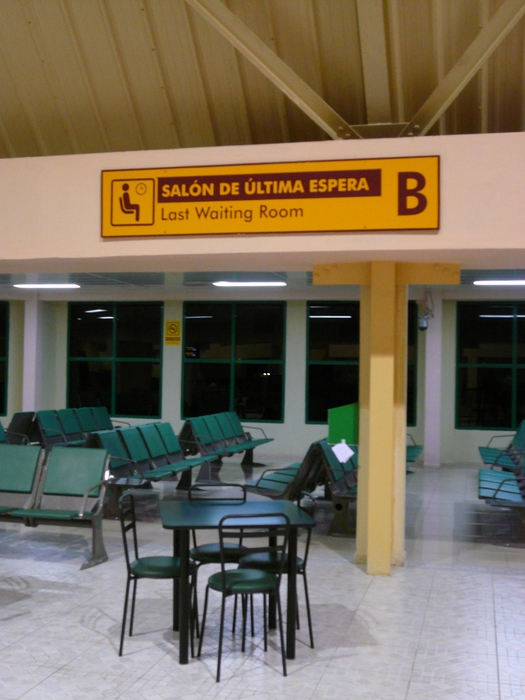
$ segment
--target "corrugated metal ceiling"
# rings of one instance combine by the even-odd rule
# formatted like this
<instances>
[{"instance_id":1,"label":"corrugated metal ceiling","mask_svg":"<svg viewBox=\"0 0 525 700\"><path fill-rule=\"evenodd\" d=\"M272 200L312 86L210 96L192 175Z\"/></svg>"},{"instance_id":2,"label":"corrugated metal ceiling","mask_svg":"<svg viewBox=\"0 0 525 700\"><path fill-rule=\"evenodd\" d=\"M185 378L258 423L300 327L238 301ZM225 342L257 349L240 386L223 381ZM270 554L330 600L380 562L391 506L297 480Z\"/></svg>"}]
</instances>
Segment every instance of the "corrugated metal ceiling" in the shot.
<instances>
[{"instance_id":1,"label":"corrugated metal ceiling","mask_svg":"<svg viewBox=\"0 0 525 700\"><path fill-rule=\"evenodd\" d=\"M330 137L195 10L193 5L206 5L208 0L6 0L0 4L0 157L6 157L318 140ZM499 9L513 3L519 13L520 0L225 0L224 5L347 123L353 125L381 122L409 122ZM524 19L519 20L429 133L469 133L523 130L523 119Z\"/></svg>"},{"instance_id":2,"label":"corrugated metal ceiling","mask_svg":"<svg viewBox=\"0 0 525 700\"><path fill-rule=\"evenodd\" d=\"M403 130L418 134L416 121L421 117L431 135L518 131L524 128L525 0L4 0L0 5L0 157L11 157L321 140L336 136L367 137L398 135ZM82 281L89 285L143 287L187 286L189 280L143 275L136 278L96 274ZM0 283L6 289L13 281L5 278ZM223 16L214 25L210 15ZM308 286L308 278L295 283Z\"/></svg>"}]
</instances>

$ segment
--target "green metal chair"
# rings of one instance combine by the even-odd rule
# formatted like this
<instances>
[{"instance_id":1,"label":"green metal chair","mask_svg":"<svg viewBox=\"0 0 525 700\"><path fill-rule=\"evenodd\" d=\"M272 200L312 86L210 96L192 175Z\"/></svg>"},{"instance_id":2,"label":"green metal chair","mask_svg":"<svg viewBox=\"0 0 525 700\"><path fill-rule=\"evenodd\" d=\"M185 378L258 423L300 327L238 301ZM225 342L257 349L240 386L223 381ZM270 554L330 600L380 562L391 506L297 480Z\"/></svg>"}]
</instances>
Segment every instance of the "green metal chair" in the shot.
<instances>
[{"instance_id":1,"label":"green metal chair","mask_svg":"<svg viewBox=\"0 0 525 700\"><path fill-rule=\"evenodd\" d=\"M204 487L198 484L192 485L188 491L188 500L194 500L205 501L212 505L219 503L223 505L235 506L246 502L247 493L243 484L218 482L211 487ZM197 545L196 532L192 530L193 547L190 551L190 557L196 566L195 575L195 587L197 583L197 577L200 566L208 564L220 564L221 560L220 542ZM241 557L249 553L249 549L242 542L242 537L239 541L227 543L225 555L228 564L238 564ZM197 634L199 636L198 615L195 620ZM233 628L235 628L235 614L234 616ZM233 494L228 492L233 490Z\"/></svg>"},{"instance_id":2,"label":"green metal chair","mask_svg":"<svg viewBox=\"0 0 525 700\"><path fill-rule=\"evenodd\" d=\"M127 572L126 588L119 649L119 656L122 656L124 643L130 587L133 582L129 633L132 637L135 610L137 582L141 579L173 579L174 582L181 577L180 558L171 556L155 556L139 557L139 550L136 523L135 498L131 492L125 492L118 501L119 512ZM174 595L173 616L173 629L176 629L176 608ZM192 585L195 601L194 565L191 565L190 570L192 574ZM194 655L193 636L191 642L191 648L192 658Z\"/></svg>"},{"instance_id":3,"label":"green metal chair","mask_svg":"<svg viewBox=\"0 0 525 700\"><path fill-rule=\"evenodd\" d=\"M242 651L245 651L245 643L248 597L258 594L263 595L263 615L264 651L268 648L267 629L267 596L272 595L276 599L283 671L283 675L287 676L282 617L282 609L279 592L286 559L286 555L290 526L288 517L280 513L271 514L252 516L228 515L222 518L219 525L220 571L209 577L205 597L201 634L199 642L198 656L201 657L210 589L221 594L221 605L219 639L216 681L220 682L220 675L226 601L228 597L241 595L243 611L242 640ZM275 558L279 563L277 573L251 568L227 569L229 550L228 544L254 538L259 539L270 537L270 544L261 548L251 547L251 553L264 552Z\"/></svg>"}]
</instances>

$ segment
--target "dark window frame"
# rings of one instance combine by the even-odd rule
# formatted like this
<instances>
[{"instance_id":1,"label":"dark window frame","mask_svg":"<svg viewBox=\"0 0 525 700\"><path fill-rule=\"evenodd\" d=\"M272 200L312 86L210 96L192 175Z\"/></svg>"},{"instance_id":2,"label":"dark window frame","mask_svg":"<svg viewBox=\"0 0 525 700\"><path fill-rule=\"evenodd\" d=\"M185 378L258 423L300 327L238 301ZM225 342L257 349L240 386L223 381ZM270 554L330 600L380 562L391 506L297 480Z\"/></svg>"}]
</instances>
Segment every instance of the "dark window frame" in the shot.
<instances>
[{"instance_id":1,"label":"dark window frame","mask_svg":"<svg viewBox=\"0 0 525 700\"><path fill-rule=\"evenodd\" d=\"M113 301L89 302L68 302L67 386L67 393L66 404L70 408L70 370L72 362L101 363L109 363L111 375L110 405L108 409L111 416L122 418L155 419L161 418L162 412L162 384L163 362L163 346L164 302L144 302L140 301L118 302ZM159 338L159 357L123 357L116 355L118 334L117 330L118 312L119 307L136 305L147 306L154 306L160 309ZM126 363L141 363L159 366L159 379L158 410L155 414L121 413L116 412L117 398L117 379L118 365ZM108 313L113 314L111 339L112 351L110 355L102 357L71 356L71 315L74 308L80 305L91 306L95 305L108 306Z\"/></svg>"},{"instance_id":2,"label":"dark window frame","mask_svg":"<svg viewBox=\"0 0 525 700\"><path fill-rule=\"evenodd\" d=\"M510 431L516 430L520 423L517 412L518 404L518 384L517 380L518 370L525 370L525 362L518 362L518 307L525 307L525 301L521 300L508 301L504 300L477 300L473 301L458 301L456 305L456 361L455 384L455 429L462 430ZM460 425L461 387L461 370L470 369L511 369L511 425ZM480 362L474 363L461 361L460 331L461 315L461 309L470 306L483 306L490 312L491 306L494 311L506 306L512 308L512 345L510 362Z\"/></svg>"},{"instance_id":3,"label":"dark window frame","mask_svg":"<svg viewBox=\"0 0 525 700\"><path fill-rule=\"evenodd\" d=\"M196 365L209 364L228 366L230 371L229 386L229 410L235 410L235 370L237 366L246 365L269 365L280 366L282 382L281 389L281 405L280 418L276 419L258 418L242 418L242 420L252 420L258 423L272 423L277 424L284 423L285 409L285 385L287 306L286 301L242 301L188 301L183 304L183 346L181 376L181 419L189 418L185 410L185 388L186 366L192 364ZM236 309L240 306L266 306L282 306L283 314L282 339L282 357L278 359L237 359L235 355L237 319ZM231 328L230 358L221 359L193 358L186 357L187 337L186 321L187 309L189 305L198 305L209 306L219 305L230 307Z\"/></svg>"},{"instance_id":4,"label":"dark window frame","mask_svg":"<svg viewBox=\"0 0 525 700\"><path fill-rule=\"evenodd\" d=\"M305 423L311 425L327 425L327 421L315 421L309 419L309 386L310 366L315 365L338 366L338 365L359 367L359 358L355 360L310 360L310 315L309 310L313 306L326 304L346 306L354 304L359 307L360 302L355 300L349 301L336 300L330 301L308 301L306 306L307 322L306 347L305 405ZM410 331L414 336L414 360L409 360L407 352L407 384L409 368L413 368L412 409L412 416L408 416L409 403L407 386L407 427L412 428L417 426L418 356L418 307L416 301L409 300L407 311L407 345L410 338Z\"/></svg>"},{"instance_id":5,"label":"dark window frame","mask_svg":"<svg viewBox=\"0 0 525 700\"><path fill-rule=\"evenodd\" d=\"M9 370L9 344L10 322L10 305L9 301L1 301L0 303L5 310L5 355L0 355L0 365L3 365L4 371L4 389L3 396L0 396L0 408L0 416L6 416L8 412L8 392Z\"/></svg>"}]
</instances>

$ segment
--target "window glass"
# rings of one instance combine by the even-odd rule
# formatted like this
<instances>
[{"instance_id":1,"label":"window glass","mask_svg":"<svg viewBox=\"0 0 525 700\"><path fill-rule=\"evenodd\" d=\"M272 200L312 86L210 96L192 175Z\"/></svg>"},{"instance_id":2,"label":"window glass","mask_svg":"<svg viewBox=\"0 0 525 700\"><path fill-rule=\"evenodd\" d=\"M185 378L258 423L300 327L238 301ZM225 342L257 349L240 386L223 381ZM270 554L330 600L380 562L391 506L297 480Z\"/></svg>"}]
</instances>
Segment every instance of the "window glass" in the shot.
<instances>
[{"instance_id":1,"label":"window glass","mask_svg":"<svg viewBox=\"0 0 525 700\"><path fill-rule=\"evenodd\" d=\"M112 354L113 338L113 304L70 304L69 325L69 353L71 357L108 357Z\"/></svg>"},{"instance_id":2,"label":"window glass","mask_svg":"<svg viewBox=\"0 0 525 700\"><path fill-rule=\"evenodd\" d=\"M359 302L345 303L315 302L308 305L309 335L309 351L308 356L310 361L335 360L359 360Z\"/></svg>"},{"instance_id":3,"label":"window glass","mask_svg":"<svg viewBox=\"0 0 525 700\"><path fill-rule=\"evenodd\" d=\"M96 406L101 405L106 407L111 414L112 409L111 400L111 379L112 375L111 362L107 361L102 362L70 361L69 366L69 390L68 407Z\"/></svg>"},{"instance_id":4,"label":"window glass","mask_svg":"<svg viewBox=\"0 0 525 700\"><path fill-rule=\"evenodd\" d=\"M9 310L9 304L6 302L0 302L0 357L6 357L7 355L8 322Z\"/></svg>"},{"instance_id":5,"label":"window glass","mask_svg":"<svg viewBox=\"0 0 525 700\"><path fill-rule=\"evenodd\" d=\"M232 308L230 304L185 303L184 322L185 331L184 335L185 349L185 357L189 358L230 360L231 356L232 328Z\"/></svg>"},{"instance_id":6,"label":"window glass","mask_svg":"<svg viewBox=\"0 0 525 700\"><path fill-rule=\"evenodd\" d=\"M283 333L284 309L283 304L237 304L236 309L235 340L235 355L237 360L262 360L271 359L280 360L283 356L283 344L284 340Z\"/></svg>"},{"instance_id":7,"label":"window glass","mask_svg":"<svg viewBox=\"0 0 525 700\"><path fill-rule=\"evenodd\" d=\"M186 363L184 369L184 398L183 411L185 417L190 417L226 411L230 410L230 376L231 368L229 363Z\"/></svg>"},{"instance_id":8,"label":"window glass","mask_svg":"<svg viewBox=\"0 0 525 700\"><path fill-rule=\"evenodd\" d=\"M485 304L458 304L458 340L459 362L472 364L489 363L510 363L513 359L513 329L514 311L513 307L505 304Z\"/></svg>"},{"instance_id":9,"label":"window glass","mask_svg":"<svg viewBox=\"0 0 525 700\"><path fill-rule=\"evenodd\" d=\"M236 302L232 303L207 303L193 302L184 304L184 356L182 412L184 417L189 417L231 410L236 410L241 418L250 417L265 421L283 421L284 332L285 302L271 303Z\"/></svg>"},{"instance_id":10,"label":"window glass","mask_svg":"<svg viewBox=\"0 0 525 700\"><path fill-rule=\"evenodd\" d=\"M352 365L348 364L335 365L329 364L310 364L308 372L308 403L307 410L308 420L312 422L328 422L328 409L344 405L358 401L359 391L359 368L357 364Z\"/></svg>"},{"instance_id":11,"label":"window glass","mask_svg":"<svg viewBox=\"0 0 525 700\"><path fill-rule=\"evenodd\" d=\"M525 304L518 304L516 308L517 343L517 361L520 363L525 363Z\"/></svg>"},{"instance_id":12,"label":"window glass","mask_svg":"<svg viewBox=\"0 0 525 700\"><path fill-rule=\"evenodd\" d=\"M240 418L259 420L280 420L282 408L283 376L281 364L235 364L235 410Z\"/></svg>"},{"instance_id":13,"label":"window glass","mask_svg":"<svg viewBox=\"0 0 525 700\"><path fill-rule=\"evenodd\" d=\"M160 417L161 405L160 390L163 304L159 303L126 303L104 302L100 303L73 303L69 305L69 355L68 380L68 407L76 407L104 405L112 415L131 417Z\"/></svg>"},{"instance_id":14,"label":"window glass","mask_svg":"<svg viewBox=\"0 0 525 700\"><path fill-rule=\"evenodd\" d=\"M150 306L142 304L127 304L118 306L117 325L117 350L116 354L118 357L151 358L160 357L160 340L159 329L161 325L162 309L160 305Z\"/></svg>"},{"instance_id":15,"label":"window glass","mask_svg":"<svg viewBox=\"0 0 525 700\"><path fill-rule=\"evenodd\" d=\"M471 427L504 428L512 425L512 370L508 368L491 368L470 366L458 368L458 427Z\"/></svg>"},{"instance_id":16,"label":"window glass","mask_svg":"<svg viewBox=\"0 0 525 700\"><path fill-rule=\"evenodd\" d=\"M115 411L117 415L153 417L159 415L160 384L159 386L160 368L159 363L141 362L116 362L116 371Z\"/></svg>"}]
</instances>

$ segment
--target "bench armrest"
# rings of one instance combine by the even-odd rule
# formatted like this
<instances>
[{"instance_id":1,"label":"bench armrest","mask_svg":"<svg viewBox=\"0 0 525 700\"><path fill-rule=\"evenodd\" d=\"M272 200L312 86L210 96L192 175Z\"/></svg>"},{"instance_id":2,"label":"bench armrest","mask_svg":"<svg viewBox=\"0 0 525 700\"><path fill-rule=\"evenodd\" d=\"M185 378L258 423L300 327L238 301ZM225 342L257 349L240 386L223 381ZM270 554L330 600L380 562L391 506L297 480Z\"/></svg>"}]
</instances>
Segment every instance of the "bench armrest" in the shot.
<instances>
[{"instance_id":1,"label":"bench armrest","mask_svg":"<svg viewBox=\"0 0 525 700\"><path fill-rule=\"evenodd\" d=\"M97 488L105 486L107 482L105 479L103 479L87 489L84 493L82 502L81 507L79 511L78 517L83 519L85 510L86 510L87 502L90 493ZM103 488L101 492L103 494ZM99 498L100 500L100 493Z\"/></svg>"},{"instance_id":2,"label":"bench armrest","mask_svg":"<svg viewBox=\"0 0 525 700\"><path fill-rule=\"evenodd\" d=\"M493 440L500 438L512 439L513 435L496 435L492 437L487 444L486 447L490 447L491 444ZM511 443L510 443L506 446L509 447Z\"/></svg>"},{"instance_id":3,"label":"bench armrest","mask_svg":"<svg viewBox=\"0 0 525 700\"><path fill-rule=\"evenodd\" d=\"M265 439L268 439L266 434L264 430L258 426L246 426L242 425L243 429L246 428L251 430L256 429L256 430L260 430Z\"/></svg>"}]
</instances>

